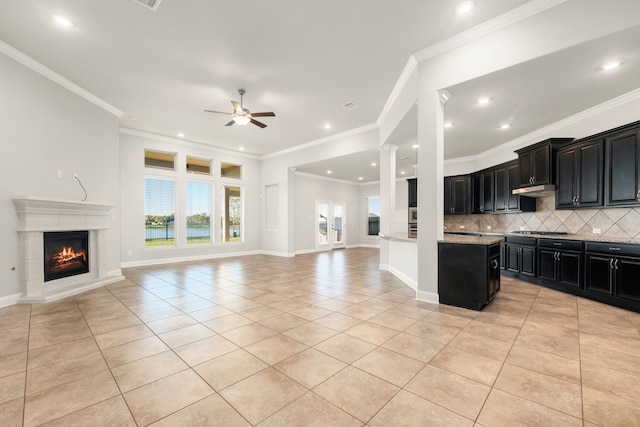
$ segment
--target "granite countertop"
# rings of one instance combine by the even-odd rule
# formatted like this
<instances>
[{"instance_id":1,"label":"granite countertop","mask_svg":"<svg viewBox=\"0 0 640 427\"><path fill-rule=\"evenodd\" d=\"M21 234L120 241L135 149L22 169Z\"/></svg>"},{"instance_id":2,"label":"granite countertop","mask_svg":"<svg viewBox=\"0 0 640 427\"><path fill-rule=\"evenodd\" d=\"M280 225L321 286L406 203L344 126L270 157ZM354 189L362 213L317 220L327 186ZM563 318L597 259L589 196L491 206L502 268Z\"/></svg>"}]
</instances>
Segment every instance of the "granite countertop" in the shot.
<instances>
[{"instance_id":1,"label":"granite countertop","mask_svg":"<svg viewBox=\"0 0 640 427\"><path fill-rule=\"evenodd\" d=\"M443 240L439 240L439 242L447 243L464 244L487 245L499 244L504 239L501 237L490 237L467 235L445 234Z\"/></svg>"},{"instance_id":2,"label":"granite countertop","mask_svg":"<svg viewBox=\"0 0 640 427\"><path fill-rule=\"evenodd\" d=\"M378 236L382 239L392 241L400 242L417 243L417 238L411 238L406 235L408 234L396 234L386 235L379 233Z\"/></svg>"},{"instance_id":3,"label":"granite countertop","mask_svg":"<svg viewBox=\"0 0 640 427\"><path fill-rule=\"evenodd\" d=\"M527 234L508 232L501 233L497 232L467 231L455 231L445 230L444 233L450 235L455 235L462 236L466 235L471 237L477 235L503 237L512 236L550 239L559 240L568 240L587 241L600 242L621 243L640 244L640 239L628 238L620 238L604 237L596 235L590 236L570 234L562 235Z\"/></svg>"}]
</instances>

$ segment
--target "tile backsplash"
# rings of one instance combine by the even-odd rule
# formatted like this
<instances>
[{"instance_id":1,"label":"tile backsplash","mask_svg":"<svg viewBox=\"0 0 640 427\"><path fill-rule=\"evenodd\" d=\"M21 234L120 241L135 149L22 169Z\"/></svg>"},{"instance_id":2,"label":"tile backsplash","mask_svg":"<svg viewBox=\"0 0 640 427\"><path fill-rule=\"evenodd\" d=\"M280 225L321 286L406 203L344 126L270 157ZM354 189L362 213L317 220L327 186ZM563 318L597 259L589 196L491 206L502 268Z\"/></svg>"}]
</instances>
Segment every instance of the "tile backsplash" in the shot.
<instances>
[{"instance_id":1,"label":"tile backsplash","mask_svg":"<svg viewBox=\"0 0 640 427\"><path fill-rule=\"evenodd\" d=\"M640 239L640 207L630 208L587 209L567 210L555 210L555 195L537 198L536 212L532 213L456 215L445 215L443 222L447 231L502 232L506 232L523 229L527 230L550 231L560 231L579 236L594 238L598 237L619 240L628 240ZM594 234L593 229L600 229L600 234Z\"/></svg>"}]
</instances>

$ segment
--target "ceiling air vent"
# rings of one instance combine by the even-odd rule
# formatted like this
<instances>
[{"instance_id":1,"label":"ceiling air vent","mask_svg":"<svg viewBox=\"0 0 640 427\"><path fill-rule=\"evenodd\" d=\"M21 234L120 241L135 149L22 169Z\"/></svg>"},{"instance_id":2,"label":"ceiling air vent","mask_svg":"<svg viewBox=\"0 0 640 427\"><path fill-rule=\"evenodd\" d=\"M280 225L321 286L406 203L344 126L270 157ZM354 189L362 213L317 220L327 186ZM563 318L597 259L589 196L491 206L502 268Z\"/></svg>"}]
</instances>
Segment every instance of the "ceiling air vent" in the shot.
<instances>
[{"instance_id":1,"label":"ceiling air vent","mask_svg":"<svg viewBox=\"0 0 640 427\"><path fill-rule=\"evenodd\" d=\"M353 110L359 107L359 105L353 102L348 102L344 104L343 107L348 110Z\"/></svg>"},{"instance_id":2,"label":"ceiling air vent","mask_svg":"<svg viewBox=\"0 0 640 427\"><path fill-rule=\"evenodd\" d=\"M161 2L161 0L133 0L140 4L156 12Z\"/></svg>"}]
</instances>

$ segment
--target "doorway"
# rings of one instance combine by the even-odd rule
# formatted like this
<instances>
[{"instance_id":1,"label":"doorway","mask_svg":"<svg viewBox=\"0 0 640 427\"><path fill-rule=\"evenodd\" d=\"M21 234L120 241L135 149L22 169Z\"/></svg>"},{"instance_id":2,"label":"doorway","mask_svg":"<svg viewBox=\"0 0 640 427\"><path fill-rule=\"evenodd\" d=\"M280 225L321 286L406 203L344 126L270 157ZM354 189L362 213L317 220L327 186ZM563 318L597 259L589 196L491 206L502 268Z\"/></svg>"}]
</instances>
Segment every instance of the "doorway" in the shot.
<instances>
[{"instance_id":1,"label":"doorway","mask_svg":"<svg viewBox=\"0 0 640 427\"><path fill-rule=\"evenodd\" d=\"M315 225L316 231L316 250L330 250L344 248L346 240L346 225L345 221L346 215L346 203L334 201L316 200L316 221Z\"/></svg>"}]
</instances>

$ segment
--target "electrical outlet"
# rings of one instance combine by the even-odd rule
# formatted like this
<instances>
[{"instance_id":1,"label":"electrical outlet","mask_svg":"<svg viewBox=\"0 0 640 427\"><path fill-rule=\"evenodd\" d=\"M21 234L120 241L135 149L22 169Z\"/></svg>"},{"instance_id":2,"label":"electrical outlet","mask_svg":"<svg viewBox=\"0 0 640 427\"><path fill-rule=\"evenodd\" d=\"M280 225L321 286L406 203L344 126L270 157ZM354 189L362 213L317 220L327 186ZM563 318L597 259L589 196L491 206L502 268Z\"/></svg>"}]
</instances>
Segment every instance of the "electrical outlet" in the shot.
<instances>
[{"instance_id":1,"label":"electrical outlet","mask_svg":"<svg viewBox=\"0 0 640 427\"><path fill-rule=\"evenodd\" d=\"M61 178L63 177L63 173L62 170L57 170L56 176L58 177L56 178Z\"/></svg>"},{"instance_id":2,"label":"electrical outlet","mask_svg":"<svg viewBox=\"0 0 640 427\"><path fill-rule=\"evenodd\" d=\"M463 225L459 225L460 230L461 229L464 229L466 227Z\"/></svg>"},{"instance_id":3,"label":"electrical outlet","mask_svg":"<svg viewBox=\"0 0 640 427\"><path fill-rule=\"evenodd\" d=\"M601 229L599 228L593 228L593 234L601 234Z\"/></svg>"},{"instance_id":4,"label":"electrical outlet","mask_svg":"<svg viewBox=\"0 0 640 427\"><path fill-rule=\"evenodd\" d=\"M487 226L487 230L491 230L493 228L491 226Z\"/></svg>"},{"instance_id":5,"label":"electrical outlet","mask_svg":"<svg viewBox=\"0 0 640 427\"><path fill-rule=\"evenodd\" d=\"M133 255L133 251L132 250L128 250L127 255L129 256Z\"/></svg>"},{"instance_id":6,"label":"electrical outlet","mask_svg":"<svg viewBox=\"0 0 640 427\"><path fill-rule=\"evenodd\" d=\"M524 226L520 226L519 229L520 231L524 231L525 229L525 227Z\"/></svg>"}]
</instances>

